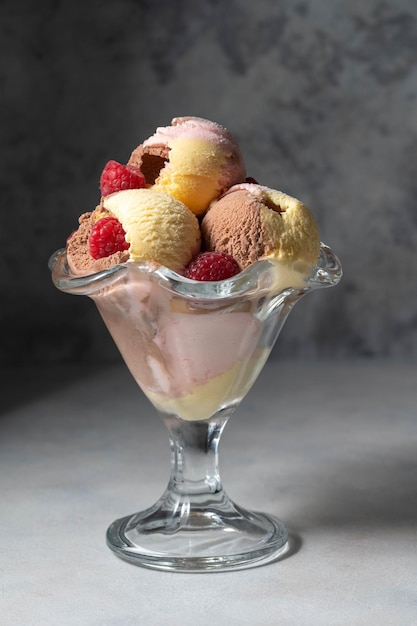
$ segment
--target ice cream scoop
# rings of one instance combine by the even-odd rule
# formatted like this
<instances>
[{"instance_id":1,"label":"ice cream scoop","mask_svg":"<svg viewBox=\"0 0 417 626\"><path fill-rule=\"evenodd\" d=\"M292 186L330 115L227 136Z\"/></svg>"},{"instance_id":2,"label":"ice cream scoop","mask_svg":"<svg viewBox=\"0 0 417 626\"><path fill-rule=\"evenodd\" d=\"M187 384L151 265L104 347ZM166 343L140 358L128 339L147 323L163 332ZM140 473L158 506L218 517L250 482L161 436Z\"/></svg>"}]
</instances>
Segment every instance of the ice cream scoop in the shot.
<instances>
[{"instance_id":1,"label":"ice cream scoop","mask_svg":"<svg viewBox=\"0 0 417 626\"><path fill-rule=\"evenodd\" d=\"M141 188L119 191L103 198L101 204L91 213L81 215L79 228L69 239L67 243L68 262L73 273L80 274L99 271L126 261L144 261L163 265L180 273L198 252L201 244L201 235L197 218L185 205L175 198L154 190ZM123 228L125 239L128 245L127 250L123 250L102 258L94 259L91 255L91 236L94 226L101 220L110 216L116 218Z\"/></svg>"},{"instance_id":2,"label":"ice cream scoop","mask_svg":"<svg viewBox=\"0 0 417 626\"><path fill-rule=\"evenodd\" d=\"M310 210L300 201L280 191L252 183L243 183L232 187L218 200L212 203L202 222L202 236L206 249L226 252L236 259L242 269L263 258L273 258L287 263L302 262L311 265L315 264L319 255L320 243L318 226Z\"/></svg>"},{"instance_id":3,"label":"ice cream scoop","mask_svg":"<svg viewBox=\"0 0 417 626\"><path fill-rule=\"evenodd\" d=\"M149 261L164 265L175 271L182 271L200 248L201 240L199 225L197 218L182 202L168 195L152 189L130 189L113 194L103 199L103 208L108 211L120 221L126 233L126 241L130 243L129 254L129 261Z\"/></svg>"},{"instance_id":4,"label":"ice cream scoop","mask_svg":"<svg viewBox=\"0 0 417 626\"><path fill-rule=\"evenodd\" d=\"M210 202L217 198L231 186L244 181L246 175L244 162L238 144L227 130L218 124L198 117L178 117L173 119L170 126L157 128L156 132L133 151L128 164L140 168L146 179L148 185L154 189L168 194L183 202L195 215L201 215L207 209Z\"/></svg>"}]
</instances>

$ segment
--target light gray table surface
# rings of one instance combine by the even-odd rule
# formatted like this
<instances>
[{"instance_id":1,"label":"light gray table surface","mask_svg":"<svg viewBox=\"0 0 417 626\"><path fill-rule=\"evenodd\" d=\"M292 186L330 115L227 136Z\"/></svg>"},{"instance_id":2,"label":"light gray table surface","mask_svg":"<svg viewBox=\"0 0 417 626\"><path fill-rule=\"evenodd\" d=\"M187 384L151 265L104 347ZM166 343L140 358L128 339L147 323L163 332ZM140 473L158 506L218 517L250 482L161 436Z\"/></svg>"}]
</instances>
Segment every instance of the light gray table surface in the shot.
<instances>
[{"instance_id":1,"label":"light gray table surface","mask_svg":"<svg viewBox=\"0 0 417 626\"><path fill-rule=\"evenodd\" d=\"M391 362L283 362L276 358L268 363L259 379L227 426L220 445L221 472L228 494L244 507L267 511L286 521L291 531L291 552L285 559L265 566L236 572L202 574L164 573L135 566L118 559L105 545L105 531L111 520L150 506L163 492L169 475L169 444L163 425L122 364L91 372L81 367L4 371L0 423L0 625L38 626L223 625L380 625L417 625L417 363Z\"/></svg>"}]
</instances>

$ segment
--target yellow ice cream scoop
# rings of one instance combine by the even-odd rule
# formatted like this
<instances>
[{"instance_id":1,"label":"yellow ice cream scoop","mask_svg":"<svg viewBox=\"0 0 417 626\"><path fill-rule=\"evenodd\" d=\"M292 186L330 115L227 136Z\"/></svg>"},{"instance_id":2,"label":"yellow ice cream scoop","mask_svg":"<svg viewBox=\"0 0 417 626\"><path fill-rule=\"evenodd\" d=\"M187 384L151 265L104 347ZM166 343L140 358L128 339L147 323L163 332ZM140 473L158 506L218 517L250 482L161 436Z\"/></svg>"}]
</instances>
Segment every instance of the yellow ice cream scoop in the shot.
<instances>
[{"instance_id":1,"label":"yellow ice cream scoop","mask_svg":"<svg viewBox=\"0 0 417 626\"><path fill-rule=\"evenodd\" d=\"M130 244L129 251L129 261L146 261L161 264L180 273L184 268L199 251L201 243L199 224L197 218L183 203L169 195L150 189L129 189L112 194L103 199L103 208L117 218L121 223L125 232L126 241Z\"/></svg>"},{"instance_id":2,"label":"yellow ice cream scoop","mask_svg":"<svg viewBox=\"0 0 417 626\"><path fill-rule=\"evenodd\" d=\"M244 268L262 258L271 258L287 263L301 262L313 266L317 261L320 249L319 229L315 219L308 207L298 200L282 192L252 183L245 183L234 186L219 199L212 204L202 222L202 232L205 245L208 250L214 250L229 253Z\"/></svg>"},{"instance_id":3,"label":"yellow ice cream scoop","mask_svg":"<svg viewBox=\"0 0 417 626\"><path fill-rule=\"evenodd\" d=\"M244 181L246 174L244 163L238 144L227 130L218 124L198 117L179 117L173 119L170 126L158 128L154 134L133 151L128 164L141 168L148 185L154 189L168 194L183 202L194 213L199 216L206 210L210 202L217 198L231 186Z\"/></svg>"}]
</instances>

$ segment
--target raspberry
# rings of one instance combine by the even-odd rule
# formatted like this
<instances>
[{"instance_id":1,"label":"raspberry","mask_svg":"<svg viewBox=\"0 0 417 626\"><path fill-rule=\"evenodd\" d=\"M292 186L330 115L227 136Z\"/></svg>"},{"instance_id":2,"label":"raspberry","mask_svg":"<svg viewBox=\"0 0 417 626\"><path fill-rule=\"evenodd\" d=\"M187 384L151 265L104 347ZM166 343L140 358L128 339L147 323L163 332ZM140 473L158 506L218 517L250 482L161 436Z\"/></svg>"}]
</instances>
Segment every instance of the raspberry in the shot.
<instances>
[{"instance_id":1,"label":"raspberry","mask_svg":"<svg viewBox=\"0 0 417 626\"><path fill-rule=\"evenodd\" d=\"M231 277L240 272L239 266L233 257L223 252L202 252L195 257L187 267L184 274L188 278L200 281L215 281L224 280Z\"/></svg>"},{"instance_id":2,"label":"raspberry","mask_svg":"<svg viewBox=\"0 0 417 626\"><path fill-rule=\"evenodd\" d=\"M89 252L94 259L103 258L120 251L126 251L131 245L125 240L125 232L120 222L114 217L108 216L98 220L94 225L89 236Z\"/></svg>"},{"instance_id":3,"label":"raspberry","mask_svg":"<svg viewBox=\"0 0 417 626\"><path fill-rule=\"evenodd\" d=\"M100 177L100 188L102 196L106 196L112 193L127 189L131 189L144 188L146 185L145 177L140 169L131 165L123 165L113 160L108 161L103 170Z\"/></svg>"}]
</instances>

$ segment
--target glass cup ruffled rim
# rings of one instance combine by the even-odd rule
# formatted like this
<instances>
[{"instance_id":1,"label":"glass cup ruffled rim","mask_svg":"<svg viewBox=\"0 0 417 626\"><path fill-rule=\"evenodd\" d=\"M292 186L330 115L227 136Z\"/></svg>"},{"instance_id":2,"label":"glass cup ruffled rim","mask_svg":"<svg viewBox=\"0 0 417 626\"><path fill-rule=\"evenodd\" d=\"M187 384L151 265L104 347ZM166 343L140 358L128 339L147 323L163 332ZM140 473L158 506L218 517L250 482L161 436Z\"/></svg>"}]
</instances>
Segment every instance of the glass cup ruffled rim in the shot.
<instances>
[{"instance_id":1,"label":"glass cup ruffled rim","mask_svg":"<svg viewBox=\"0 0 417 626\"><path fill-rule=\"evenodd\" d=\"M277 276L284 267L286 272L290 266L272 258L259 260L233 277L220 281L205 282L192 280L164 266L153 263L129 261L89 275L76 275L71 272L67 260L66 248L61 248L51 255L48 265L51 272L54 285L61 291L68 293L93 296L126 276L133 270L140 273L176 294L187 298L205 300L215 300L247 296L264 289L271 291L277 283ZM297 285L289 284L284 288L276 288L276 293L298 292L302 293L316 288L336 286L342 277L342 267L338 258L329 246L321 242L317 265L311 267L304 263L295 262L291 267L292 273L298 276Z\"/></svg>"}]
</instances>

